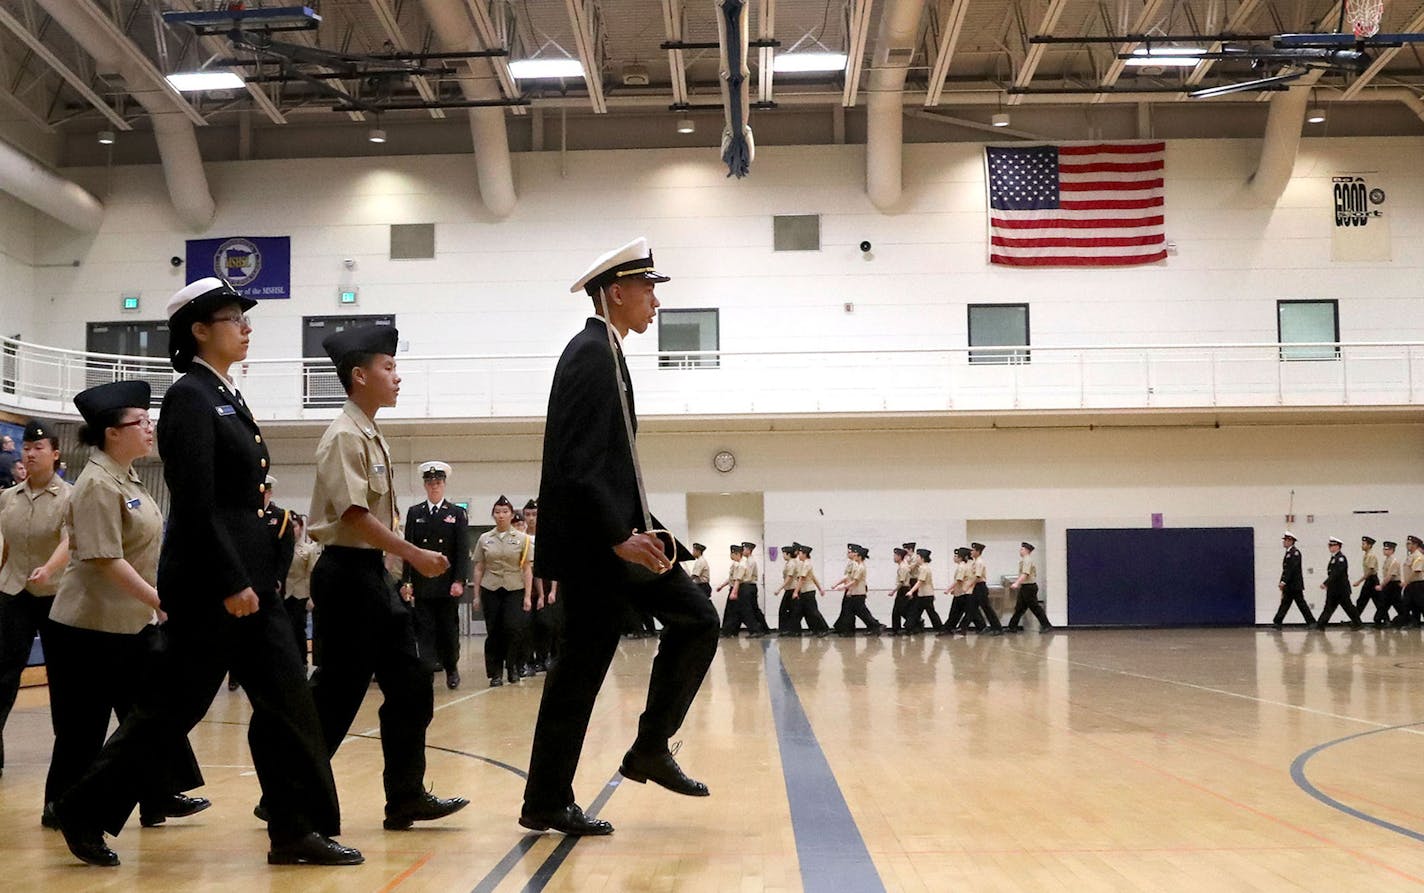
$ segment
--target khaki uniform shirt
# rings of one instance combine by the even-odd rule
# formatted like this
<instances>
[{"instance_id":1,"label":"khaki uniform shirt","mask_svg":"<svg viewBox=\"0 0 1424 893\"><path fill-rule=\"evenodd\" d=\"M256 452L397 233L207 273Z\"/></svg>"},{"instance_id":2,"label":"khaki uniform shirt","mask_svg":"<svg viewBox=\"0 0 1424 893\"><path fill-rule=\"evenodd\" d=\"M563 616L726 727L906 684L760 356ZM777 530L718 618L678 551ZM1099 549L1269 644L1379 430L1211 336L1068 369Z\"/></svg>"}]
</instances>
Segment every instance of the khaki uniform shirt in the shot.
<instances>
[{"instance_id":1,"label":"khaki uniform shirt","mask_svg":"<svg viewBox=\"0 0 1424 893\"><path fill-rule=\"evenodd\" d=\"M760 568L756 558L748 557L743 559L745 567L744 576L742 582L755 584L759 584L760 580Z\"/></svg>"},{"instance_id":2,"label":"khaki uniform shirt","mask_svg":"<svg viewBox=\"0 0 1424 893\"><path fill-rule=\"evenodd\" d=\"M699 556L692 562L691 576L694 581L701 583L706 583L710 582L710 566L705 556Z\"/></svg>"},{"instance_id":3,"label":"khaki uniform shirt","mask_svg":"<svg viewBox=\"0 0 1424 893\"><path fill-rule=\"evenodd\" d=\"M1023 577L1022 585L1033 584L1037 584L1037 570L1035 560L1031 555L1027 557L1021 557L1019 563L1019 575Z\"/></svg>"},{"instance_id":4,"label":"khaki uniform shirt","mask_svg":"<svg viewBox=\"0 0 1424 893\"><path fill-rule=\"evenodd\" d=\"M973 561L967 561L956 564L953 580L953 586L956 593L961 594L968 594L973 590Z\"/></svg>"},{"instance_id":5,"label":"khaki uniform shirt","mask_svg":"<svg viewBox=\"0 0 1424 893\"><path fill-rule=\"evenodd\" d=\"M522 591L524 587L522 568L531 559L532 547L529 536L511 529L502 533L495 530L487 531L478 538L474 551L474 562L483 564L483 574L479 584L481 588L492 590Z\"/></svg>"},{"instance_id":6,"label":"khaki uniform shirt","mask_svg":"<svg viewBox=\"0 0 1424 893\"><path fill-rule=\"evenodd\" d=\"M980 557L971 560L970 564L972 573L971 584L973 583L975 578L987 583L987 569L985 561Z\"/></svg>"},{"instance_id":7,"label":"khaki uniform shirt","mask_svg":"<svg viewBox=\"0 0 1424 893\"><path fill-rule=\"evenodd\" d=\"M783 589L787 592L792 592L796 591L796 585L794 582L798 560L793 557L788 557L783 564Z\"/></svg>"},{"instance_id":8,"label":"khaki uniform shirt","mask_svg":"<svg viewBox=\"0 0 1424 893\"><path fill-rule=\"evenodd\" d=\"M1379 573L1379 556L1371 550L1363 553L1362 562L1363 573L1366 578L1373 576L1378 577Z\"/></svg>"},{"instance_id":9,"label":"khaki uniform shirt","mask_svg":"<svg viewBox=\"0 0 1424 893\"><path fill-rule=\"evenodd\" d=\"M399 529L396 502L394 498L389 446L375 425L355 404L348 400L322 436L316 451L317 473L311 508L309 535L320 544L359 548L376 548L359 536L349 524L342 521L343 514L353 506L366 509L384 526L394 531Z\"/></svg>"},{"instance_id":10,"label":"khaki uniform shirt","mask_svg":"<svg viewBox=\"0 0 1424 893\"><path fill-rule=\"evenodd\" d=\"M295 545L293 558L284 589L285 597L300 600L310 598L310 579L312 570L321 553L321 546L309 540L305 540Z\"/></svg>"},{"instance_id":11,"label":"khaki uniform shirt","mask_svg":"<svg viewBox=\"0 0 1424 893\"><path fill-rule=\"evenodd\" d=\"M740 583L746 581L746 562L741 558L730 560L728 575L727 580L732 583Z\"/></svg>"},{"instance_id":12,"label":"khaki uniform shirt","mask_svg":"<svg viewBox=\"0 0 1424 893\"><path fill-rule=\"evenodd\" d=\"M804 594L809 592L813 593L817 591L817 578L814 571L814 566L811 560L798 560L797 575L801 580L799 591Z\"/></svg>"},{"instance_id":13,"label":"khaki uniform shirt","mask_svg":"<svg viewBox=\"0 0 1424 893\"><path fill-rule=\"evenodd\" d=\"M917 554L911 554L905 559L908 566L909 579L913 581L918 579L918 571L924 560Z\"/></svg>"},{"instance_id":14,"label":"khaki uniform shirt","mask_svg":"<svg viewBox=\"0 0 1424 893\"><path fill-rule=\"evenodd\" d=\"M896 565L896 588L907 587L911 585L911 570L907 560L903 560Z\"/></svg>"},{"instance_id":15,"label":"khaki uniform shirt","mask_svg":"<svg viewBox=\"0 0 1424 893\"><path fill-rule=\"evenodd\" d=\"M867 595L867 589L866 581L867 572L863 562L854 562L848 567L846 575L849 583L847 590L848 595Z\"/></svg>"},{"instance_id":16,"label":"khaki uniform shirt","mask_svg":"<svg viewBox=\"0 0 1424 893\"><path fill-rule=\"evenodd\" d=\"M51 610L50 619L68 626L111 633L135 634L157 619L154 610L111 583L92 559L125 559L146 582L155 585L163 530L163 515L134 470L122 468L105 452L95 449L72 491L64 518L70 539L70 561Z\"/></svg>"},{"instance_id":17,"label":"khaki uniform shirt","mask_svg":"<svg viewBox=\"0 0 1424 893\"><path fill-rule=\"evenodd\" d=\"M50 584L43 586L27 582L29 574L49 560L62 539L64 516L73 486L55 475L45 488L35 491L24 483L0 492L0 536L6 548L5 564L0 570L0 593L15 594L25 591L37 596L53 596L62 577L63 569L51 576Z\"/></svg>"},{"instance_id":18,"label":"khaki uniform shirt","mask_svg":"<svg viewBox=\"0 0 1424 893\"><path fill-rule=\"evenodd\" d=\"M1412 583L1424 580L1424 550L1419 550L1407 556L1403 581L1406 586Z\"/></svg>"},{"instance_id":19,"label":"khaki uniform shirt","mask_svg":"<svg viewBox=\"0 0 1424 893\"><path fill-rule=\"evenodd\" d=\"M931 566L927 563L922 562L916 572L916 579L920 582L920 586L916 593L916 597L929 597L935 595L932 570Z\"/></svg>"},{"instance_id":20,"label":"khaki uniform shirt","mask_svg":"<svg viewBox=\"0 0 1424 893\"><path fill-rule=\"evenodd\" d=\"M1398 581L1400 578L1401 565L1397 556L1389 556L1384 563L1384 571L1381 580L1381 584L1386 583L1392 580Z\"/></svg>"}]
</instances>

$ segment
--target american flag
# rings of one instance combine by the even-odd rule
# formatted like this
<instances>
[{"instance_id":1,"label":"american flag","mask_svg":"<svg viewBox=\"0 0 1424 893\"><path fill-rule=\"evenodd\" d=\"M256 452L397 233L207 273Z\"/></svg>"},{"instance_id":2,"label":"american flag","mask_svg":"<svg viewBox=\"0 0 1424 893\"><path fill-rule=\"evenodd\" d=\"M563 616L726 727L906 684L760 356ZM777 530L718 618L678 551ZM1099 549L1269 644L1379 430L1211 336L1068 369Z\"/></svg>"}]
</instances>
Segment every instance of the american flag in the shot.
<instances>
[{"instance_id":1,"label":"american flag","mask_svg":"<svg viewBox=\"0 0 1424 893\"><path fill-rule=\"evenodd\" d=\"M1166 256L1164 225L1164 142L986 148L988 172L991 264L1022 266L1128 266L1162 261Z\"/></svg>"}]
</instances>

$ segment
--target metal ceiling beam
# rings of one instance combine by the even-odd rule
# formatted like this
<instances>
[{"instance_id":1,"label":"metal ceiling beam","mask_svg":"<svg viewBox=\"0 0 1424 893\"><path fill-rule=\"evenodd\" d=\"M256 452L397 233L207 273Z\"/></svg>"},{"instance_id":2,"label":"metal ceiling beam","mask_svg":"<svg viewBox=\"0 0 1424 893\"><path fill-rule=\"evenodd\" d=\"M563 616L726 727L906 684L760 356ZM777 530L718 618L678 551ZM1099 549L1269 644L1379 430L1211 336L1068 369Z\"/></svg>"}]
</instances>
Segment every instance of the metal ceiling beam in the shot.
<instances>
[{"instance_id":1,"label":"metal ceiling beam","mask_svg":"<svg viewBox=\"0 0 1424 893\"><path fill-rule=\"evenodd\" d=\"M950 0L948 11L942 3L938 8L942 14L939 18L940 35L929 81L929 89L924 103L926 107L938 106L969 7L969 0Z\"/></svg>"},{"instance_id":2,"label":"metal ceiling beam","mask_svg":"<svg viewBox=\"0 0 1424 893\"><path fill-rule=\"evenodd\" d=\"M688 98L685 62L682 48L667 49L673 100L673 104L679 106L687 104ZM662 0L662 8L665 26L665 32L668 42L672 44L682 44L684 35L683 6L682 0Z\"/></svg>"},{"instance_id":3,"label":"metal ceiling beam","mask_svg":"<svg viewBox=\"0 0 1424 893\"><path fill-rule=\"evenodd\" d=\"M0 23L7 28L37 56L117 128L126 131L132 130L132 126L79 76L42 43L38 37L30 31L7 10L0 6ZM40 117L32 112L27 116L32 119ZM43 125L47 131L51 129L46 121Z\"/></svg>"},{"instance_id":4,"label":"metal ceiling beam","mask_svg":"<svg viewBox=\"0 0 1424 893\"><path fill-rule=\"evenodd\" d=\"M246 89L257 107L275 124L287 124L287 119L259 83L246 83ZM225 38L217 36L205 36L199 38L205 52L212 54L224 53L231 50L230 44ZM172 7L179 11L197 11L197 6L194 0L169 0ZM245 79L250 72L247 66L232 66L233 70Z\"/></svg>"},{"instance_id":5,"label":"metal ceiling beam","mask_svg":"<svg viewBox=\"0 0 1424 893\"><path fill-rule=\"evenodd\" d=\"M1396 47L1383 49L1365 71L1358 76L1343 92L1343 98L1348 99L1354 99L1360 92L1380 71L1384 69L1403 48ZM1398 33L1412 33L1424 30L1424 6L1421 6L1403 29Z\"/></svg>"},{"instance_id":6,"label":"metal ceiling beam","mask_svg":"<svg viewBox=\"0 0 1424 893\"><path fill-rule=\"evenodd\" d=\"M873 4L872 0L853 0L848 23L848 38L847 57L842 98L842 107L853 107L857 104L859 85L867 42Z\"/></svg>"},{"instance_id":7,"label":"metal ceiling beam","mask_svg":"<svg viewBox=\"0 0 1424 893\"><path fill-rule=\"evenodd\" d=\"M1255 15L1262 0L1243 0L1223 26L1222 31L1226 33L1235 33L1245 28L1247 24ZM1195 66L1186 80L1186 86L1195 86L1200 84L1217 60L1205 60ZM1221 51L1223 44L1219 42L1213 42L1207 49L1213 53Z\"/></svg>"},{"instance_id":8,"label":"metal ceiling beam","mask_svg":"<svg viewBox=\"0 0 1424 893\"><path fill-rule=\"evenodd\" d=\"M775 47L770 45L759 46L758 76L759 102L773 102L773 66ZM774 35L775 13L775 0L759 0L758 15L758 37L764 41L771 41Z\"/></svg>"},{"instance_id":9,"label":"metal ceiling beam","mask_svg":"<svg viewBox=\"0 0 1424 893\"><path fill-rule=\"evenodd\" d=\"M367 0L388 40L396 52L404 52L407 48L405 37L398 20L396 12L391 7L387 0ZM423 102L433 103L438 101L438 94L424 75L412 75L411 80ZM444 118L445 114L440 108L430 108L431 118Z\"/></svg>"},{"instance_id":10,"label":"metal ceiling beam","mask_svg":"<svg viewBox=\"0 0 1424 893\"><path fill-rule=\"evenodd\" d=\"M188 100L167 81L165 77L119 25L91 0L68 0L77 14L87 20L114 45L118 52L128 60L149 82L148 86L165 96L172 105L195 125L204 126L207 122ZM128 90L143 89L144 84L127 84Z\"/></svg>"},{"instance_id":11,"label":"metal ceiling beam","mask_svg":"<svg viewBox=\"0 0 1424 893\"><path fill-rule=\"evenodd\" d=\"M574 35L576 51L583 68L586 88L590 104L595 114L604 114L607 109L603 90L601 65L598 56L597 23L594 19L595 0L566 0L566 5Z\"/></svg>"},{"instance_id":12,"label":"metal ceiling beam","mask_svg":"<svg viewBox=\"0 0 1424 893\"><path fill-rule=\"evenodd\" d=\"M1013 86L1019 88L1025 88L1029 86L1046 50L1047 44L1036 43L1030 45L1023 63L1015 76ZM1049 35L1056 26L1068 4L1067 0L1050 0L1034 33L1038 35ZM1021 95L1010 95L1009 104L1016 105L1022 103Z\"/></svg>"},{"instance_id":13,"label":"metal ceiling beam","mask_svg":"<svg viewBox=\"0 0 1424 893\"><path fill-rule=\"evenodd\" d=\"M1147 0L1137 16L1131 29L1132 34L1146 32L1166 4L1166 0ZM1113 87L1116 83L1127 65L1127 60L1115 57L1099 83L1105 87ZM1140 44L1126 41L1117 48L1117 56L1130 54Z\"/></svg>"},{"instance_id":14,"label":"metal ceiling beam","mask_svg":"<svg viewBox=\"0 0 1424 893\"><path fill-rule=\"evenodd\" d=\"M503 29L497 26L484 0L466 0L466 6L475 26L475 30L484 49L509 48ZM488 63L500 85L501 92L508 99L516 99L522 97L522 92L511 73L507 57L488 59ZM526 107L516 105L512 112L517 115L523 115L527 113ZM474 74L476 62L472 60L468 64Z\"/></svg>"}]
</instances>

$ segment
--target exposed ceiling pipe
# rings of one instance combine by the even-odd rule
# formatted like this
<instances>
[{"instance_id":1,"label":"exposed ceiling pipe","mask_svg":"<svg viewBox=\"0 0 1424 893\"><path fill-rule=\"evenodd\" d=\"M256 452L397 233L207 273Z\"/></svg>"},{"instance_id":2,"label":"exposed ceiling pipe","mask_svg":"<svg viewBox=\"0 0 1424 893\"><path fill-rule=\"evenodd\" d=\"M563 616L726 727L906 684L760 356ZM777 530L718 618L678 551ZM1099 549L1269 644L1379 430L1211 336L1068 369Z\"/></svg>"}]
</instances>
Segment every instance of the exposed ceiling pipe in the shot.
<instances>
[{"instance_id":1,"label":"exposed ceiling pipe","mask_svg":"<svg viewBox=\"0 0 1424 893\"><path fill-rule=\"evenodd\" d=\"M123 77L131 94L150 115L171 202L182 224L194 233L206 230L214 218L215 206L203 167L193 123L172 98L168 84L154 82L153 74L139 65L117 45L116 38L97 25L91 15L104 15L92 8L88 0L38 0L40 6L105 70L117 72Z\"/></svg>"},{"instance_id":2,"label":"exposed ceiling pipe","mask_svg":"<svg viewBox=\"0 0 1424 893\"><path fill-rule=\"evenodd\" d=\"M1308 74L1289 90L1274 94L1270 101L1264 136L1257 168L1248 180L1248 190L1253 202L1265 206L1274 206L1290 181L1301 138L1301 133L1311 95L1311 87L1322 72L1315 71Z\"/></svg>"},{"instance_id":3,"label":"exposed ceiling pipe","mask_svg":"<svg viewBox=\"0 0 1424 893\"><path fill-rule=\"evenodd\" d=\"M869 81L867 105L867 193L873 204L882 211L892 211L899 203L902 191L904 87L907 71L915 49L925 0L895 0L883 12Z\"/></svg>"},{"instance_id":4,"label":"exposed ceiling pipe","mask_svg":"<svg viewBox=\"0 0 1424 893\"><path fill-rule=\"evenodd\" d=\"M100 201L80 186L59 176L7 142L0 141L0 190L79 231L94 232L98 230L104 215L104 207Z\"/></svg>"},{"instance_id":5,"label":"exposed ceiling pipe","mask_svg":"<svg viewBox=\"0 0 1424 893\"><path fill-rule=\"evenodd\" d=\"M491 214L503 219L514 210L517 198L515 190L504 108L499 107L470 108L468 112L474 150L476 171L482 201ZM442 50L460 52L495 48L483 46L464 8L447 0L422 0L423 9ZM465 99L480 100L503 98L492 71L485 77L459 79L460 86ZM471 64L489 64L478 60L472 60Z\"/></svg>"}]
</instances>

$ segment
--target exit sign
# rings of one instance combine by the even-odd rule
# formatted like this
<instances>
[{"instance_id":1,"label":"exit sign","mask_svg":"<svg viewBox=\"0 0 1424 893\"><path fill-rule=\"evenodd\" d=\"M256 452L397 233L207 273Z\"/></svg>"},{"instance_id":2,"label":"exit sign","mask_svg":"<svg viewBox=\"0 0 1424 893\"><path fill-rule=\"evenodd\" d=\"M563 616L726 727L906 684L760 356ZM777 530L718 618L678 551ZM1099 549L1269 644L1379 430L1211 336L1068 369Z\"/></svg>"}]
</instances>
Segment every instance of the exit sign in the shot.
<instances>
[{"instance_id":1,"label":"exit sign","mask_svg":"<svg viewBox=\"0 0 1424 893\"><path fill-rule=\"evenodd\" d=\"M140 309L140 298L137 296L122 296L122 311L136 311Z\"/></svg>"},{"instance_id":2,"label":"exit sign","mask_svg":"<svg viewBox=\"0 0 1424 893\"><path fill-rule=\"evenodd\" d=\"M358 299L358 288L354 287L344 288L339 291L339 303L342 305L353 305L357 303Z\"/></svg>"}]
</instances>

